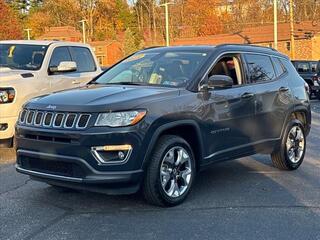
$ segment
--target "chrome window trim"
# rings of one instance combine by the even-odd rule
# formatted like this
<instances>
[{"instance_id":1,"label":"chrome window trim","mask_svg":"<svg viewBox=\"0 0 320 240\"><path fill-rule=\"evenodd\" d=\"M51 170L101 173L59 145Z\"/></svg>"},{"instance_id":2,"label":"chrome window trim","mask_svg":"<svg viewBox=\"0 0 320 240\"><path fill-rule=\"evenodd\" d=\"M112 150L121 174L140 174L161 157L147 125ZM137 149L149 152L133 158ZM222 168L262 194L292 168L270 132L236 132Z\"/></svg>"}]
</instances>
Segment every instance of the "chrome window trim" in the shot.
<instances>
[{"instance_id":1,"label":"chrome window trim","mask_svg":"<svg viewBox=\"0 0 320 240\"><path fill-rule=\"evenodd\" d=\"M245 51L239 50L240 51L234 50L236 51L225 51L217 56L213 62L209 67L205 73L202 77L198 84L198 92L202 91L201 90L201 83L205 80L207 75L208 75L210 71L213 67L218 61L223 56L229 54L252 54L261 55L278 58L281 59L287 60L285 57L274 55L266 53L256 52Z\"/></svg>"},{"instance_id":2,"label":"chrome window trim","mask_svg":"<svg viewBox=\"0 0 320 240\"><path fill-rule=\"evenodd\" d=\"M83 129L87 128L88 125L92 115L90 114L85 114L87 113L83 114L79 114L78 118L76 122L76 129ZM86 116L84 115L88 115L89 117L87 121L85 126L83 127L79 127L79 122L82 116Z\"/></svg>"}]
</instances>

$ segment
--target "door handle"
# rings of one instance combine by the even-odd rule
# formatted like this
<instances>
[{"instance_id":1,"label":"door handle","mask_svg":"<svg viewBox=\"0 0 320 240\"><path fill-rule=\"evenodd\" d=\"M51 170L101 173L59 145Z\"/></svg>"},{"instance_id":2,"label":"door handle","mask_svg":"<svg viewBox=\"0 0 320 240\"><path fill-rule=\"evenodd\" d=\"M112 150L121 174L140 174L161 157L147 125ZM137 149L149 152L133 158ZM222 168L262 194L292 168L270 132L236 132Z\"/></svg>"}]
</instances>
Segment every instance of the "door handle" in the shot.
<instances>
[{"instance_id":1,"label":"door handle","mask_svg":"<svg viewBox=\"0 0 320 240\"><path fill-rule=\"evenodd\" d=\"M246 99L251 98L255 96L255 94L251 93L245 93L241 95L241 98Z\"/></svg>"},{"instance_id":2,"label":"door handle","mask_svg":"<svg viewBox=\"0 0 320 240\"><path fill-rule=\"evenodd\" d=\"M285 92L289 91L289 88L287 87L282 87L278 90L281 92Z\"/></svg>"},{"instance_id":3,"label":"door handle","mask_svg":"<svg viewBox=\"0 0 320 240\"><path fill-rule=\"evenodd\" d=\"M73 79L72 84L80 84L82 82L75 80L74 81Z\"/></svg>"}]
</instances>

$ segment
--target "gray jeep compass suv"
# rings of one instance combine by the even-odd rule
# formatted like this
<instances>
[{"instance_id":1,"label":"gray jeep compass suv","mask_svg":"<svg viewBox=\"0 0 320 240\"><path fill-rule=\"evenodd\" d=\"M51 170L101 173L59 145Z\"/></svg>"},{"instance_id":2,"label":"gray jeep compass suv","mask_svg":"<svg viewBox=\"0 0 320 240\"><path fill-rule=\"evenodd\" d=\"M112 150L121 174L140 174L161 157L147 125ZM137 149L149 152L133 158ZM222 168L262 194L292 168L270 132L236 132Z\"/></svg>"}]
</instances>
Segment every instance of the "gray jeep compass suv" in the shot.
<instances>
[{"instance_id":1,"label":"gray jeep compass suv","mask_svg":"<svg viewBox=\"0 0 320 240\"><path fill-rule=\"evenodd\" d=\"M311 119L310 105L304 80L300 77L288 58L272 49L254 46L239 45L161 47L142 50L126 58L106 71L82 88L60 92L36 98L25 104L16 127L17 159L16 171L29 175L34 179L45 182L56 187L81 189L114 194L128 194L136 192L141 189L146 199L153 204L164 206L174 206L184 201L192 187L197 173L214 163L260 153L270 154L275 167L286 170L295 170L302 164L306 149L306 137L310 131Z\"/></svg>"}]
</instances>

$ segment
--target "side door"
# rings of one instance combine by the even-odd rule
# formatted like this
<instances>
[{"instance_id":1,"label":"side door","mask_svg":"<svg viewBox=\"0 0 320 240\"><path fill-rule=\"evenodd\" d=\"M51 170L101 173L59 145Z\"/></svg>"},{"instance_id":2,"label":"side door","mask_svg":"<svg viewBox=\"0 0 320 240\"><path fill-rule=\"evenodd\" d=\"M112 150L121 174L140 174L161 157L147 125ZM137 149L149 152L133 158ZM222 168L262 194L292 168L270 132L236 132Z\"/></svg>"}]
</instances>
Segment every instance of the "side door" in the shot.
<instances>
[{"instance_id":1,"label":"side door","mask_svg":"<svg viewBox=\"0 0 320 240\"><path fill-rule=\"evenodd\" d=\"M247 84L246 70L242 56L239 52L234 54L228 54L220 58L207 77L211 75L229 75L234 81L234 86L227 88L216 88L210 91L207 103L205 107L208 111L207 128L207 134L206 138L208 142L207 146L208 154L206 158L207 161L216 161L232 157L251 152L251 144L256 141L254 126L256 125L255 110L255 101L256 103L255 88L253 85Z\"/></svg>"},{"instance_id":2,"label":"side door","mask_svg":"<svg viewBox=\"0 0 320 240\"><path fill-rule=\"evenodd\" d=\"M68 73L64 72L56 73L51 73L48 68L49 79L51 92L52 91L58 91L73 88L80 86L79 82L79 78L80 74L76 72L72 72ZM57 47L53 50L49 63L49 68L52 67L56 67L61 63L59 62L68 61L73 61L68 47L66 46L60 46L62 47Z\"/></svg>"},{"instance_id":3,"label":"side door","mask_svg":"<svg viewBox=\"0 0 320 240\"><path fill-rule=\"evenodd\" d=\"M77 66L77 70L75 73L77 76L77 80L75 80L80 86L85 85L97 75L97 67L92 55L91 51L88 48L84 47L71 46L69 48L72 60L72 61L76 62Z\"/></svg>"},{"instance_id":4,"label":"side door","mask_svg":"<svg viewBox=\"0 0 320 240\"><path fill-rule=\"evenodd\" d=\"M255 141L262 143L279 138L281 134L281 132L287 111L291 104L291 97L287 79L288 75L285 68L279 58L266 55L254 54L245 54L245 58L247 66L249 82L255 87L256 115L256 119L254 127L255 131Z\"/></svg>"}]
</instances>

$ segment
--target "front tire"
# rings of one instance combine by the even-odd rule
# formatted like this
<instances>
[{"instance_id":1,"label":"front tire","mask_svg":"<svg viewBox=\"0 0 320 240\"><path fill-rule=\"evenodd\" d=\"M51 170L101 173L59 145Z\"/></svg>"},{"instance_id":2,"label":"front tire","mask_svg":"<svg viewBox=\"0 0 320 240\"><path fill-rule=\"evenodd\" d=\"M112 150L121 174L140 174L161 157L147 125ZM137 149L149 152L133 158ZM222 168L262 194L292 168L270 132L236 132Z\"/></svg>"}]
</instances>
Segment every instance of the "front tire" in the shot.
<instances>
[{"instance_id":1,"label":"front tire","mask_svg":"<svg viewBox=\"0 0 320 240\"><path fill-rule=\"evenodd\" d=\"M303 162L306 150L306 137L303 125L299 120L295 119L289 122L286 129L285 133L282 139L281 144L271 155L272 161L274 166L280 169L285 170L294 170L298 169Z\"/></svg>"},{"instance_id":2,"label":"front tire","mask_svg":"<svg viewBox=\"0 0 320 240\"><path fill-rule=\"evenodd\" d=\"M177 205L181 203L185 200L191 189L195 175L195 161L192 149L188 143L183 138L172 135L166 135L161 137L156 146L151 157L150 162L145 175L143 186L143 193L147 201L151 204L164 207L165 206L169 207Z\"/></svg>"}]
</instances>

